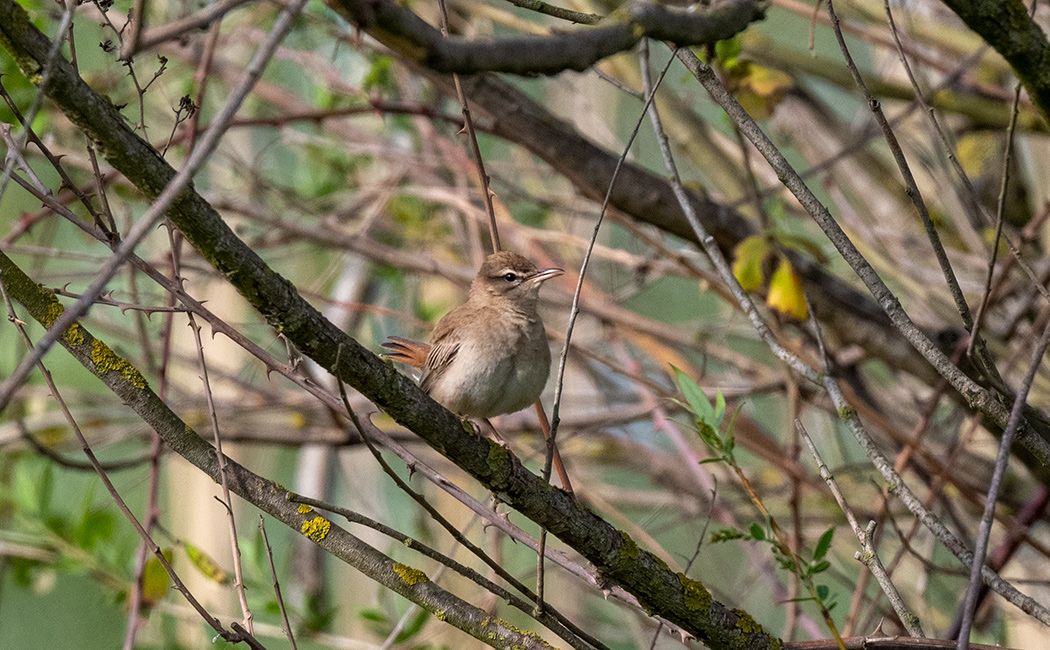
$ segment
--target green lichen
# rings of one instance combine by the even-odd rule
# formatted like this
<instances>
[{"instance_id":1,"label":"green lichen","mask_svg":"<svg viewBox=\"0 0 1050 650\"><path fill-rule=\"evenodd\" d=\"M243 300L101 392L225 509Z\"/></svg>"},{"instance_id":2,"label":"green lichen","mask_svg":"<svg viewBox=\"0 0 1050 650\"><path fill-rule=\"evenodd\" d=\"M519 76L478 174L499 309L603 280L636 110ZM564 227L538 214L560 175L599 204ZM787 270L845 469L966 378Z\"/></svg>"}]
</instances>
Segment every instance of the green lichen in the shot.
<instances>
[{"instance_id":1,"label":"green lichen","mask_svg":"<svg viewBox=\"0 0 1050 650\"><path fill-rule=\"evenodd\" d=\"M301 531L304 536L315 542L319 542L325 539L331 528L331 523L323 517L318 516L310 520L304 521L301 526Z\"/></svg>"},{"instance_id":2,"label":"green lichen","mask_svg":"<svg viewBox=\"0 0 1050 650\"><path fill-rule=\"evenodd\" d=\"M103 376L111 372L119 372L128 383L137 388L144 389L148 385L145 379L141 374L130 362L116 354L101 340L95 339L91 345L91 359L99 376Z\"/></svg>"},{"instance_id":3,"label":"green lichen","mask_svg":"<svg viewBox=\"0 0 1050 650\"><path fill-rule=\"evenodd\" d=\"M626 532L620 531L622 542L621 548L619 553L622 558L632 562L637 561L640 555L640 551L637 545Z\"/></svg>"},{"instance_id":4,"label":"green lichen","mask_svg":"<svg viewBox=\"0 0 1050 650\"><path fill-rule=\"evenodd\" d=\"M489 441L489 449L486 461L489 471L490 481L490 485L496 486L503 485L507 479L511 464L509 456L510 452L507 448L494 442Z\"/></svg>"},{"instance_id":5,"label":"green lichen","mask_svg":"<svg viewBox=\"0 0 1050 650\"><path fill-rule=\"evenodd\" d=\"M857 417L857 413L855 409L848 406L844 406L838 410L838 416L840 420L847 421L853 419Z\"/></svg>"},{"instance_id":6,"label":"green lichen","mask_svg":"<svg viewBox=\"0 0 1050 650\"><path fill-rule=\"evenodd\" d=\"M688 578L682 574L678 574L679 581L683 589L685 604L690 611L699 612L705 612L710 608L712 601L711 595L703 585L701 581Z\"/></svg>"},{"instance_id":7,"label":"green lichen","mask_svg":"<svg viewBox=\"0 0 1050 650\"><path fill-rule=\"evenodd\" d=\"M438 621L444 622L447 617L445 610L438 610L434 612L435 619L436 617Z\"/></svg>"},{"instance_id":8,"label":"green lichen","mask_svg":"<svg viewBox=\"0 0 1050 650\"><path fill-rule=\"evenodd\" d=\"M296 510L301 514L306 514L313 511L313 509L311 506L304 504L300 504Z\"/></svg>"},{"instance_id":9,"label":"green lichen","mask_svg":"<svg viewBox=\"0 0 1050 650\"><path fill-rule=\"evenodd\" d=\"M421 583L430 581L427 575L422 571L401 563L395 562L392 567L395 573L407 584L411 586Z\"/></svg>"}]
</instances>

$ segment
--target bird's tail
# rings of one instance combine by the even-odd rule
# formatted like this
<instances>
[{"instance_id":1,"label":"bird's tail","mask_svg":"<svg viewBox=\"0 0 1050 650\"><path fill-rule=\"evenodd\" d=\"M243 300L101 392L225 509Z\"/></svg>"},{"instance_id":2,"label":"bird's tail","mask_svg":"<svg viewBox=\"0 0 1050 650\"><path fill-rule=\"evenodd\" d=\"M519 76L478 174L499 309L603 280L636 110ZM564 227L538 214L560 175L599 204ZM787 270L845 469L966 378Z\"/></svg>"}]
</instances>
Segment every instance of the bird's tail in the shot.
<instances>
[{"instance_id":1,"label":"bird's tail","mask_svg":"<svg viewBox=\"0 0 1050 650\"><path fill-rule=\"evenodd\" d=\"M384 353L384 356L396 362L403 363L416 368L423 368L430 348L428 344L396 336L389 336L387 341L380 345L389 351Z\"/></svg>"}]
</instances>

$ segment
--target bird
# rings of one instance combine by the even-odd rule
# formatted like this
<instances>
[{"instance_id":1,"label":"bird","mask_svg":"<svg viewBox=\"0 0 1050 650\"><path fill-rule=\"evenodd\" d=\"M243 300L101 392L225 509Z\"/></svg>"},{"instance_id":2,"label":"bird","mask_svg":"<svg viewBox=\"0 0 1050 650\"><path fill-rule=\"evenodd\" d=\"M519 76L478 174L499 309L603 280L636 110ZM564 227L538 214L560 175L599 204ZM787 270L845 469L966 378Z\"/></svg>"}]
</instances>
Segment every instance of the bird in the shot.
<instances>
[{"instance_id":1,"label":"bird","mask_svg":"<svg viewBox=\"0 0 1050 650\"><path fill-rule=\"evenodd\" d=\"M461 417L484 419L519 411L538 401L549 376L551 357L543 322L537 310L538 294L543 283L564 273L560 268L540 269L523 255L501 250L486 257L472 283L467 302L451 310L440 319L426 343L391 335L382 345L387 351L385 357L423 370L417 382L433 399ZM564 488L572 492L559 455L555 449L555 459ZM542 424L547 419L538 408Z\"/></svg>"}]
</instances>

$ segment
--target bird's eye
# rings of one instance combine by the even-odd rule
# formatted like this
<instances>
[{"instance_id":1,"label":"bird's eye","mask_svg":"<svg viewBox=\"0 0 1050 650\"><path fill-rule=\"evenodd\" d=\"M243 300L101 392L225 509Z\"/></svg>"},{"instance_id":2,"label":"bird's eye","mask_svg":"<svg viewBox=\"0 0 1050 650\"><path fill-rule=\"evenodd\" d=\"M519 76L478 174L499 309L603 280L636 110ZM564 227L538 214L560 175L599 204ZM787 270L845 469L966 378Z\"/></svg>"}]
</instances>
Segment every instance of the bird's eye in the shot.
<instances>
[{"instance_id":1,"label":"bird's eye","mask_svg":"<svg viewBox=\"0 0 1050 650\"><path fill-rule=\"evenodd\" d=\"M503 279L508 282L513 282L517 279L517 275L512 272L508 272L504 274Z\"/></svg>"}]
</instances>

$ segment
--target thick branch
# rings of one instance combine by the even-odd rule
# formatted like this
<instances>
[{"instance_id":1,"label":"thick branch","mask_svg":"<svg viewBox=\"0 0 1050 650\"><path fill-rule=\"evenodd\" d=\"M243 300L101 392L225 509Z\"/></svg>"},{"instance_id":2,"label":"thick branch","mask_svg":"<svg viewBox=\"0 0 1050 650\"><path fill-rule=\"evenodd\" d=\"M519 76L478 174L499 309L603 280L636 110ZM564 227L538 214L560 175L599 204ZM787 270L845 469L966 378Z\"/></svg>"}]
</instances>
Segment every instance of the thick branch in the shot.
<instances>
[{"instance_id":1,"label":"thick branch","mask_svg":"<svg viewBox=\"0 0 1050 650\"><path fill-rule=\"evenodd\" d=\"M765 3L759 0L727 0L705 10L697 11L640 0L635 0L592 27L569 30L545 36L531 36L494 40L470 40L459 38L444 38L439 31L393 0L327 0L327 4L348 21L369 32L372 36L429 69L450 73L469 74L488 71L521 74L556 74L565 70L583 71L601 59L631 48L644 36L685 45L704 45L730 38L764 15Z\"/></svg>"},{"instance_id":2,"label":"thick branch","mask_svg":"<svg viewBox=\"0 0 1050 650\"><path fill-rule=\"evenodd\" d=\"M1050 44L1042 30L1030 16L1023 0L944 0L945 4L957 14L968 27L978 34L1010 64L1027 90L1033 102L1042 111L1044 118L1050 118Z\"/></svg>"},{"instance_id":3,"label":"thick branch","mask_svg":"<svg viewBox=\"0 0 1050 650\"><path fill-rule=\"evenodd\" d=\"M539 650L551 646L534 634L521 631L437 586L421 571L399 563L321 516L310 508L291 501L287 490L226 458L223 472L230 490L283 523L296 530L362 573L494 648L527 648ZM74 322L58 340L82 365L98 378L163 438L168 446L217 481L221 478L217 451L183 421L152 391L139 371L125 359L117 355L102 341L93 337L80 323ZM25 307L29 314L46 328L50 327L62 312L62 307L53 293L43 289L22 272L5 253L0 252L0 282L11 297Z\"/></svg>"}]
</instances>

